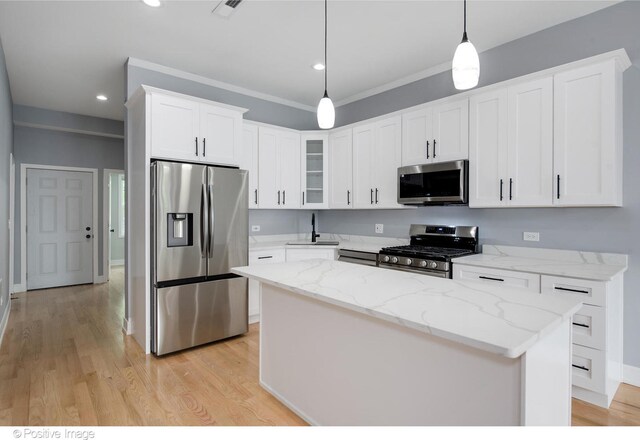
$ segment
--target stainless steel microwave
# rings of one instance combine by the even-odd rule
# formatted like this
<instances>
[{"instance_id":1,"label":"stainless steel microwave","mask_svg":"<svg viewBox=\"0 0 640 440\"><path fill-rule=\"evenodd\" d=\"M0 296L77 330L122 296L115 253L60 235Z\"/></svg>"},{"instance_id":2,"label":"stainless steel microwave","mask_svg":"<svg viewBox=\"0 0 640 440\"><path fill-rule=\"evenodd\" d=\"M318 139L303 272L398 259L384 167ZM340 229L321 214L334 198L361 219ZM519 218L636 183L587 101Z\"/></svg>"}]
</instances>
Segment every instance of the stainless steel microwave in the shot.
<instances>
[{"instance_id":1,"label":"stainless steel microwave","mask_svg":"<svg viewBox=\"0 0 640 440\"><path fill-rule=\"evenodd\" d=\"M431 205L468 204L468 160L459 160L455 161L402 167L398 168L398 203L406 205Z\"/></svg>"}]
</instances>

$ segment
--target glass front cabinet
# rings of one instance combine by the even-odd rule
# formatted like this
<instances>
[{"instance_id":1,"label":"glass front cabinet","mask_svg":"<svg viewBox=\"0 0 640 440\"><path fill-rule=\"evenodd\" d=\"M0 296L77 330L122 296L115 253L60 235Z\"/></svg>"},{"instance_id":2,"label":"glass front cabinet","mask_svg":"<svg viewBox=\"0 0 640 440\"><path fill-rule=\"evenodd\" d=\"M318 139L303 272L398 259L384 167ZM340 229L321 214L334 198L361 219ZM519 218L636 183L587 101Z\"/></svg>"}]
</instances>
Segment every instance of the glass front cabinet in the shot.
<instances>
[{"instance_id":1,"label":"glass front cabinet","mask_svg":"<svg viewBox=\"0 0 640 440\"><path fill-rule=\"evenodd\" d=\"M328 134L321 132L315 133L306 133L301 136L301 146L302 150L301 159L301 186L302 190L301 209L317 209L328 208L328 194L329 190L328 185Z\"/></svg>"}]
</instances>

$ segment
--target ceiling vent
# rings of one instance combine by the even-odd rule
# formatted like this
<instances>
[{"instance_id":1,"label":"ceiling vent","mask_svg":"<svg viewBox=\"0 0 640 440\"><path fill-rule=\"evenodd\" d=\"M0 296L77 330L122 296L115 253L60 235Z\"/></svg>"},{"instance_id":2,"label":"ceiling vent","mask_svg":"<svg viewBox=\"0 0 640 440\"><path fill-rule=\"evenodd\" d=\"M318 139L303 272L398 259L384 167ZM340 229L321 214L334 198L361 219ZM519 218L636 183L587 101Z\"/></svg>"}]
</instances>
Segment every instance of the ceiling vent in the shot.
<instances>
[{"instance_id":1,"label":"ceiling vent","mask_svg":"<svg viewBox=\"0 0 640 440\"><path fill-rule=\"evenodd\" d=\"M243 0L224 0L219 2L217 6L213 9L212 13L224 18L229 18L237 9Z\"/></svg>"}]
</instances>

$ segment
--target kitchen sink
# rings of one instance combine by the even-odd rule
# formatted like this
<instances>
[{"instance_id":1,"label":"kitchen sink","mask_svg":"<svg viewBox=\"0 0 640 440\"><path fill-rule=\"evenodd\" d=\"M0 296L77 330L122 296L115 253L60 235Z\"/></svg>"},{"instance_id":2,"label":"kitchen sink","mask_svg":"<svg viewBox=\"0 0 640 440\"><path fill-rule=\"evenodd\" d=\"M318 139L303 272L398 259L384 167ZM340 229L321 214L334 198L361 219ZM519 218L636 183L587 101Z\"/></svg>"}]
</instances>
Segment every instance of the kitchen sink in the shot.
<instances>
[{"instance_id":1,"label":"kitchen sink","mask_svg":"<svg viewBox=\"0 0 640 440\"><path fill-rule=\"evenodd\" d=\"M318 241L314 242L306 241L295 241L293 242L288 242L287 245L306 245L331 246L335 246L339 245L339 241Z\"/></svg>"}]
</instances>

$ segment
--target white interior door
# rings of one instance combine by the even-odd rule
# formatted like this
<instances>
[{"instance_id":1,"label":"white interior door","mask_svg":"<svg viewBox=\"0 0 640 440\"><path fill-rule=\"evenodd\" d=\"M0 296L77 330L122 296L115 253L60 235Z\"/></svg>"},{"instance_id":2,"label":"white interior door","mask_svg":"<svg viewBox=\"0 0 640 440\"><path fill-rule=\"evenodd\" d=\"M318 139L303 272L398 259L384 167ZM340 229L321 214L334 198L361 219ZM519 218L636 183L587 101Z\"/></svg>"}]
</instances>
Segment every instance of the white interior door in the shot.
<instances>
[{"instance_id":1,"label":"white interior door","mask_svg":"<svg viewBox=\"0 0 640 440\"><path fill-rule=\"evenodd\" d=\"M93 175L88 172L77 172L36 169L27 169L27 290L88 283L93 283Z\"/></svg>"}]
</instances>

